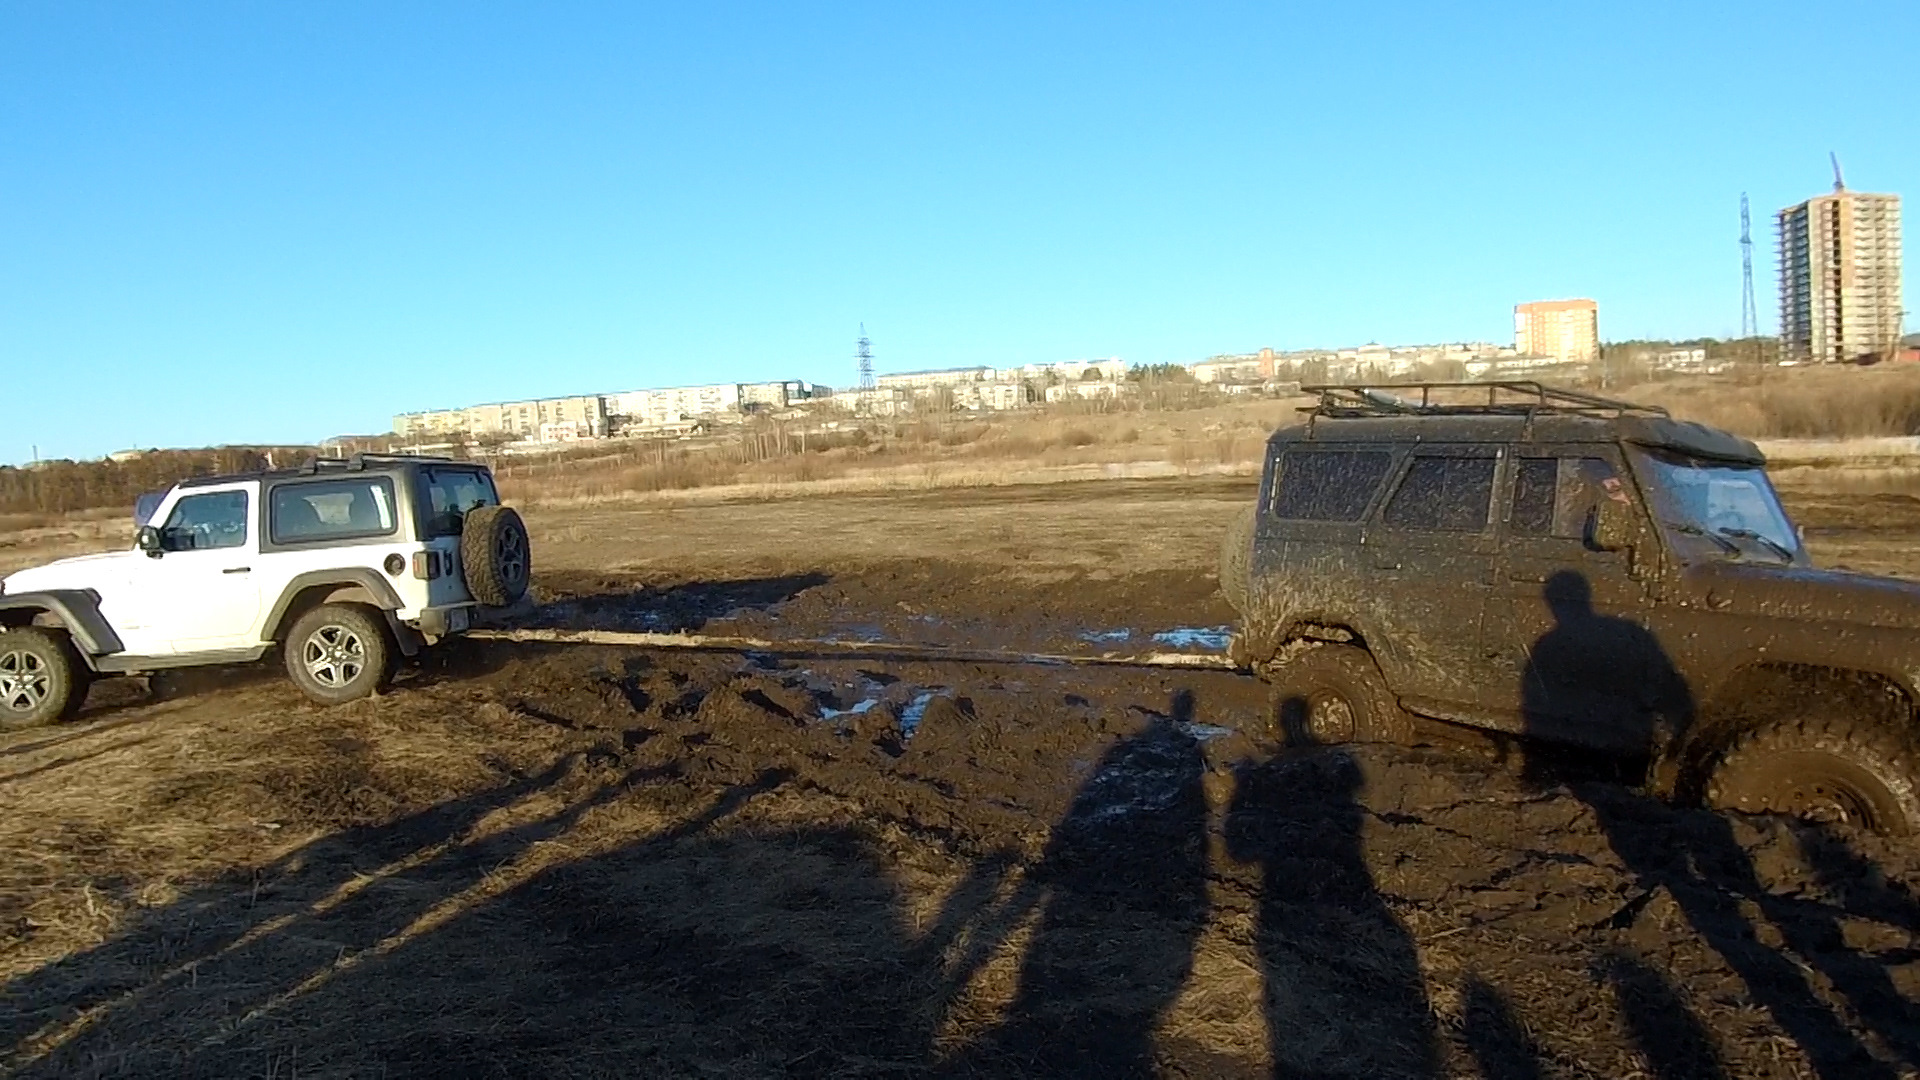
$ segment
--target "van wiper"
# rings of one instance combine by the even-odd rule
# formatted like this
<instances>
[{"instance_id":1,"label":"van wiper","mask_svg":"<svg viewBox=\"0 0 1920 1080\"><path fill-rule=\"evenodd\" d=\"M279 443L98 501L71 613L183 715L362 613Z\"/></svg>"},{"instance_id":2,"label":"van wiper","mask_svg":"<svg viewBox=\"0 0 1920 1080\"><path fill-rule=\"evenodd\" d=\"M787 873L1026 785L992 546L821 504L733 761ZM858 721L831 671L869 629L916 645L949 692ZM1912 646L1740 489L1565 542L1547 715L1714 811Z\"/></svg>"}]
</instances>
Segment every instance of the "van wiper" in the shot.
<instances>
[{"instance_id":1,"label":"van wiper","mask_svg":"<svg viewBox=\"0 0 1920 1080\"><path fill-rule=\"evenodd\" d=\"M1704 537L1712 541L1726 553L1738 558L1743 554L1741 548L1726 537L1717 532L1709 532L1697 525L1691 523L1667 521L1665 525L1685 535Z\"/></svg>"},{"instance_id":2,"label":"van wiper","mask_svg":"<svg viewBox=\"0 0 1920 1080\"><path fill-rule=\"evenodd\" d=\"M1754 540L1766 546L1776 552L1785 560L1789 562L1793 561L1793 552L1776 541L1754 530L1743 528L1734 528L1724 527L1717 530L1719 534L1731 537Z\"/></svg>"}]
</instances>

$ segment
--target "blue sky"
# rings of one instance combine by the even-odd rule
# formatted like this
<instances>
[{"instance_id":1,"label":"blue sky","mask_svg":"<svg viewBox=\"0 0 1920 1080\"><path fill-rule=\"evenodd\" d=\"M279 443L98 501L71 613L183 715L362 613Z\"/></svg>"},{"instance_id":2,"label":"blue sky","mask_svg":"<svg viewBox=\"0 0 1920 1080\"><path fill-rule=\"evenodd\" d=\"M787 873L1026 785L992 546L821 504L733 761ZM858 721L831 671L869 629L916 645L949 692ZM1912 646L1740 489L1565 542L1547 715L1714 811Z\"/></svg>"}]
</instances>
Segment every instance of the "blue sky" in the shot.
<instances>
[{"instance_id":1,"label":"blue sky","mask_svg":"<svg viewBox=\"0 0 1920 1080\"><path fill-rule=\"evenodd\" d=\"M152 445L293 441L385 429L393 412L527 396L788 376L845 385L858 325L867 324L881 370L1115 355L1146 364L1259 348L1510 337L1513 302L1575 294L1599 300L1603 337L1731 335L1739 324L1738 195L1752 193L1762 327L1774 327L1771 211L1828 188L1827 151L1838 150L1852 187L1920 195L1920 82L1912 66L1920 9L1912 0L1825 3L1227 4L101 4L0 2L0 463Z\"/></svg>"}]
</instances>

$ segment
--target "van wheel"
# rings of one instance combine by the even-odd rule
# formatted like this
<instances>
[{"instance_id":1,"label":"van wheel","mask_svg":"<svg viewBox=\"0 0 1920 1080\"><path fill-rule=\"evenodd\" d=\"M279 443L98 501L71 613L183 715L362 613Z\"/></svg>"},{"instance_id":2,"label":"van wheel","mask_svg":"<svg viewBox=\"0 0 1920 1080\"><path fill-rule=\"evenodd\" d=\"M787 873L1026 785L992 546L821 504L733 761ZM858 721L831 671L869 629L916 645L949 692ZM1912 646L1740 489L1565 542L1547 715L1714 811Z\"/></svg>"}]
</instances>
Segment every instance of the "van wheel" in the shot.
<instances>
[{"instance_id":1,"label":"van wheel","mask_svg":"<svg viewBox=\"0 0 1920 1080\"><path fill-rule=\"evenodd\" d=\"M1413 742L1413 719L1399 705L1369 653L1355 646L1308 642L1295 656L1267 666L1262 672L1276 687L1277 707L1276 720L1279 736L1287 745L1320 745L1350 742L1384 742L1406 744Z\"/></svg>"},{"instance_id":2,"label":"van wheel","mask_svg":"<svg viewBox=\"0 0 1920 1080\"><path fill-rule=\"evenodd\" d=\"M1815 717L1770 723L1743 733L1719 759L1707 783L1707 802L1717 809L1780 813L1819 821L1845 824L1891 835L1920 833L1920 752L1912 740L1877 721L1845 716Z\"/></svg>"},{"instance_id":3,"label":"van wheel","mask_svg":"<svg viewBox=\"0 0 1920 1080\"><path fill-rule=\"evenodd\" d=\"M306 613L295 623L284 644L285 661L291 679L304 695L318 704L337 704L363 698L385 688L392 679L395 652L383 621L367 607L348 604L323 604Z\"/></svg>"},{"instance_id":4,"label":"van wheel","mask_svg":"<svg viewBox=\"0 0 1920 1080\"><path fill-rule=\"evenodd\" d=\"M1256 507L1248 506L1237 513L1223 538L1219 571L1219 586L1226 599L1244 618L1247 614L1250 603L1250 567L1256 520Z\"/></svg>"},{"instance_id":5,"label":"van wheel","mask_svg":"<svg viewBox=\"0 0 1920 1080\"><path fill-rule=\"evenodd\" d=\"M0 632L0 729L21 729L77 715L87 693L87 670L63 632L33 627L25 627Z\"/></svg>"}]
</instances>

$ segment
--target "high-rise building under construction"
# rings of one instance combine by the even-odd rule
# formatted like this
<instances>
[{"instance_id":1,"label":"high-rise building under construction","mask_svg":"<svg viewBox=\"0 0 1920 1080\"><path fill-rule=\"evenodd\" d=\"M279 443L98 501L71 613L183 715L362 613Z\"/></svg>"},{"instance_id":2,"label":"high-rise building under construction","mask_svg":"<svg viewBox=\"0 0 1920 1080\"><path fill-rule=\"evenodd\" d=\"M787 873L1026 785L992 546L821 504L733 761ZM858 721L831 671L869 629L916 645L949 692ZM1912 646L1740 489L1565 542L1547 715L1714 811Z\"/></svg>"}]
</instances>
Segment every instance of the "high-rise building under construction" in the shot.
<instances>
[{"instance_id":1,"label":"high-rise building under construction","mask_svg":"<svg viewBox=\"0 0 1920 1080\"><path fill-rule=\"evenodd\" d=\"M1902 326L1900 203L1898 195L1847 191L1836 167L1835 191L1777 212L1782 358L1804 362L1849 361L1868 356L1888 356L1897 348Z\"/></svg>"}]
</instances>

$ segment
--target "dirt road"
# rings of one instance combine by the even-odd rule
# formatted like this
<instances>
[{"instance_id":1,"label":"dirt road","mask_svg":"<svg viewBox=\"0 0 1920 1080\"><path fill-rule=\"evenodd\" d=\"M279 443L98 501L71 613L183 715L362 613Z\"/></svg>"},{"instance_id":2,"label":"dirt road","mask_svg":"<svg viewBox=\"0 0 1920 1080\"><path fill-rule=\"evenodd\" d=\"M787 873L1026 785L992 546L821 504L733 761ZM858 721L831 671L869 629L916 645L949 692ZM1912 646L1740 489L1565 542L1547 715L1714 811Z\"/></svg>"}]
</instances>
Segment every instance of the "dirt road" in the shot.
<instances>
[{"instance_id":1,"label":"dirt road","mask_svg":"<svg viewBox=\"0 0 1920 1080\"><path fill-rule=\"evenodd\" d=\"M931 662L876 656L681 653L469 643L448 649L388 696L333 710L312 709L271 673L236 673L156 703L129 685L102 684L80 725L13 735L0 744L0 1018L8 1069L25 1076L696 1075L1645 1076L1894 1077L1920 1070L1920 863L1908 844L1658 806L1592 777L1524 770L1472 747L1263 749L1272 707L1260 684L1228 673ZM1058 651L1210 647L1229 618L1207 573L1220 528L1247 490L1243 484L1162 482L559 513L533 518L546 622L611 628L894 640Z\"/></svg>"}]
</instances>

